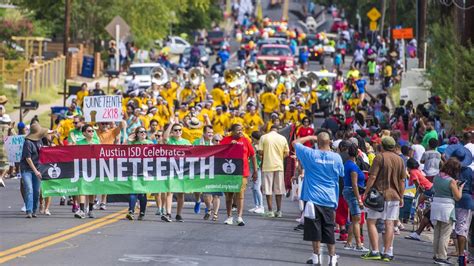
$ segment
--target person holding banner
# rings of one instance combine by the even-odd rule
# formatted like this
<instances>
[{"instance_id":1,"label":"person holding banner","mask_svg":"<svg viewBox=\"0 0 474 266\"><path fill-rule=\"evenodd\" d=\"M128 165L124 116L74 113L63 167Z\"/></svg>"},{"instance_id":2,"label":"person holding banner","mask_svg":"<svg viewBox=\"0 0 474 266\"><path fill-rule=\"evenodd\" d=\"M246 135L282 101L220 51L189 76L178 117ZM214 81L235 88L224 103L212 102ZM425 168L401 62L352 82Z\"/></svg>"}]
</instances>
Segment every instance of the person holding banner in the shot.
<instances>
[{"instance_id":1,"label":"person holding banner","mask_svg":"<svg viewBox=\"0 0 474 266\"><path fill-rule=\"evenodd\" d=\"M164 139L166 140L166 144L171 145L192 145L187 139L182 138L183 126L179 122L178 117L171 119L169 124L164 135ZM167 214L162 214L161 219L167 222L171 222L171 209L172 205L173 193L171 192L167 192L166 199L166 208ZM182 211L184 204L184 193L177 193L177 213L175 219L179 222L184 222L182 215Z\"/></svg>"},{"instance_id":2,"label":"person holding banner","mask_svg":"<svg viewBox=\"0 0 474 266\"><path fill-rule=\"evenodd\" d=\"M206 205L205 214L203 218L205 220L209 220L211 217L211 202L213 207L212 212L212 220L217 222L218 218L218 214L220 203L220 196L223 196L223 192L211 192L209 193L203 193L203 197L205 205ZM203 129L203 137L194 141L193 145L206 145L204 146L216 145L215 141L214 135L214 131L211 125L205 125ZM202 194L200 193L195 193L195 196ZM199 200L199 196L195 198Z\"/></svg>"},{"instance_id":3,"label":"person holding banner","mask_svg":"<svg viewBox=\"0 0 474 266\"><path fill-rule=\"evenodd\" d=\"M251 159L253 168L252 178L256 181L258 168L255 151L249 139L245 137L243 133L243 129L242 125L238 124L233 124L230 129L232 134L222 139L221 144L238 144L243 146L243 174L241 190L238 193L230 192L225 193L226 197L226 209L228 218L225 220L225 224L229 225L233 224L232 210L232 206L234 194L236 195L237 210L238 214L237 223L238 226L244 226L245 223L242 217L243 212L244 198L245 191L247 184L247 180L250 176L249 158Z\"/></svg>"},{"instance_id":4,"label":"person holding banner","mask_svg":"<svg viewBox=\"0 0 474 266\"><path fill-rule=\"evenodd\" d=\"M129 201L129 211L126 217L129 220L135 220L135 215L134 215L137 198L140 202L140 210L138 220L143 220L145 215L147 203L147 197L145 193L141 194L130 194ZM134 132L129 139L131 140L130 144L134 145L153 144L153 142L147 138L147 130L143 127L137 127Z\"/></svg>"},{"instance_id":5,"label":"person holding banner","mask_svg":"<svg viewBox=\"0 0 474 266\"><path fill-rule=\"evenodd\" d=\"M89 145L100 144L99 140L95 139L94 138L95 131L92 126L93 125L88 124L84 124L82 128L82 132L84 136L84 138L76 142L76 145ZM79 210L75 212L74 216L79 219L83 219L86 217L85 208L86 196L84 195L80 195L79 198ZM87 214L89 218L95 218L95 215L93 213L95 195L88 195L89 207Z\"/></svg>"},{"instance_id":6,"label":"person holding banner","mask_svg":"<svg viewBox=\"0 0 474 266\"><path fill-rule=\"evenodd\" d=\"M47 129L41 127L39 123L35 122L30 125L30 132L26 137L23 147L22 156L20 163L21 175L22 175L25 192L25 199L27 218L37 217L36 213L38 208L40 189L42 175L39 169L39 151L42 145L42 138L46 136L48 131Z\"/></svg>"}]
</instances>

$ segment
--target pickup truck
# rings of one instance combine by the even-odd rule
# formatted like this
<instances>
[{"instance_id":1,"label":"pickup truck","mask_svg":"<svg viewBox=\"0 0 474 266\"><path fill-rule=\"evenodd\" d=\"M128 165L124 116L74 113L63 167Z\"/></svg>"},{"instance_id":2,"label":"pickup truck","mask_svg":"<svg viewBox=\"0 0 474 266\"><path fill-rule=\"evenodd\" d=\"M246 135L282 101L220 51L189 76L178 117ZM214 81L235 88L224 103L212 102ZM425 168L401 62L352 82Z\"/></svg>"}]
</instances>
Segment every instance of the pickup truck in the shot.
<instances>
[{"instance_id":1,"label":"pickup truck","mask_svg":"<svg viewBox=\"0 0 474 266\"><path fill-rule=\"evenodd\" d=\"M278 70L283 71L288 68L293 68L295 64L294 58L288 45L274 44L266 44L262 45L257 55L257 62L259 65L260 69L265 70Z\"/></svg>"}]
</instances>

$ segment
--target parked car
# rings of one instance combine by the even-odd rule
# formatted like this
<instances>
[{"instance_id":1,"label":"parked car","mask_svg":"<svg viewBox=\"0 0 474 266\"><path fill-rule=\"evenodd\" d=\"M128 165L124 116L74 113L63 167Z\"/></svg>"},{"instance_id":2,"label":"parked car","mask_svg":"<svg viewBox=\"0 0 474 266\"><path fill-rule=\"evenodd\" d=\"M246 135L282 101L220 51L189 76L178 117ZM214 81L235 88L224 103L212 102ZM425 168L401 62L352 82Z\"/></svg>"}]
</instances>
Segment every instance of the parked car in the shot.
<instances>
[{"instance_id":1,"label":"parked car","mask_svg":"<svg viewBox=\"0 0 474 266\"><path fill-rule=\"evenodd\" d=\"M135 73L135 77L138 81L139 87L140 90L144 90L150 87L151 87L152 82L156 82L156 80L152 79L151 75L154 69L162 66L158 63L137 63L139 64L134 64L130 65L129 70L125 78L125 90L129 90L129 86L131 86L130 80L131 82L133 75L133 73Z\"/></svg>"},{"instance_id":2,"label":"parked car","mask_svg":"<svg viewBox=\"0 0 474 266\"><path fill-rule=\"evenodd\" d=\"M274 44L266 44L262 46L257 55L257 62L262 70L279 70L283 71L287 68L293 68L295 64L291 51L288 45Z\"/></svg>"},{"instance_id":3,"label":"parked car","mask_svg":"<svg viewBox=\"0 0 474 266\"><path fill-rule=\"evenodd\" d=\"M182 54L187 47L191 47L190 43L188 42L184 39L180 37L176 36L169 36L165 41L159 40L158 40L154 42L162 47L169 47L170 49L170 53L173 54Z\"/></svg>"},{"instance_id":4,"label":"parked car","mask_svg":"<svg viewBox=\"0 0 474 266\"><path fill-rule=\"evenodd\" d=\"M186 69L192 68L191 67L191 48L186 48L180 58L179 66L184 67ZM200 54L201 56L200 60L204 65L207 69L209 66L209 55L205 47L203 46L199 46L200 50Z\"/></svg>"}]
</instances>

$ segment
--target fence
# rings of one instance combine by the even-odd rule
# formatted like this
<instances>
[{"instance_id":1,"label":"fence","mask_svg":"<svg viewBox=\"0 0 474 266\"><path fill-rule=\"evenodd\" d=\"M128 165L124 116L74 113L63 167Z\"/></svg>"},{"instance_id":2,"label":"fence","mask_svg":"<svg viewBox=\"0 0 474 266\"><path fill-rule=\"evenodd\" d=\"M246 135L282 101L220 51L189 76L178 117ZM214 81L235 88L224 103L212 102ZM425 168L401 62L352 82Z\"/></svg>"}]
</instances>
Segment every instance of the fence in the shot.
<instances>
[{"instance_id":1,"label":"fence","mask_svg":"<svg viewBox=\"0 0 474 266\"><path fill-rule=\"evenodd\" d=\"M18 81L21 82L20 86L25 98L34 93L53 86L57 86L63 83L65 77L65 73L66 61L64 56L60 56L53 59L31 66L24 70L24 76Z\"/></svg>"}]
</instances>

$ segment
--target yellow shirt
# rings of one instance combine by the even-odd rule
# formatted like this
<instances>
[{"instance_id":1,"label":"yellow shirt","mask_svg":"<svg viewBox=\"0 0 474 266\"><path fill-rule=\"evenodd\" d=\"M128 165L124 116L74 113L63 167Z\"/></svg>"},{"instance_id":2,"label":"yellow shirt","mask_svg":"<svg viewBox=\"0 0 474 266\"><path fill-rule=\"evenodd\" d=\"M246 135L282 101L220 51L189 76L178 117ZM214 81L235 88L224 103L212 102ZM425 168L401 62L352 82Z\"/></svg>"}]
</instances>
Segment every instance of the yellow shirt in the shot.
<instances>
[{"instance_id":1,"label":"yellow shirt","mask_svg":"<svg viewBox=\"0 0 474 266\"><path fill-rule=\"evenodd\" d=\"M190 106L193 106L194 104L194 100L190 101L192 98L194 94L193 90L189 88L184 88L181 92L179 98L180 103L186 102L189 103Z\"/></svg>"},{"instance_id":2,"label":"yellow shirt","mask_svg":"<svg viewBox=\"0 0 474 266\"><path fill-rule=\"evenodd\" d=\"M214 113L215 114L213 110L205 108L203 108L198 116L198 118L201 122L205 122L204 114L208 116L210 121L212 121L214 117Z\"/></svg>"},{"instance_id":3,"label":"yellow shirt","mask_svg":"<svg viewBox=\"0 0 474 266\"><path fill-rule=\"evenodd\" d=\"M279 101L278 97L273 93L271 92L264 92L260 97L260 101L264 107L263 110L264 113L271 113L276 110L277 110L280 104Z\"/></svg>"},{"instance_id":4,"label":"yellow shirt","mask_svg":"<svg viewBox=\"0 0 474 266\"><path fill-rule=\"evenodd\" d=\"M230 122L231 126L233 124L238 124L243 125L244 123L244 119L240 117L234 117L230 118Z\"/></svg>"},{"instance_id":5,"label":"yellow shirt","mask_svg":"<svg viewBox=\"0 0 474 266\"><path fill-rule=\"evenodd\" d=\"M384 72L384 77L391 77L393 73L392 73L393 71L391 65L387 65L386 67L385 65Z\"/></svg>"},{"instance_id":6,"label":"yellow shirt","mask_svg":"<svg viewBox=\"0 0 474 266\"><path fill-rule=\"evenodd\" d=\"M226 96L224 91L220 88L213 88L211 92L212 98L213 96L214 103L214 107L225 104L225 100Z\"/></svg>"},{"instance_id":7,"label":"yellow shirt","mask_svg":"<svg viewBox=\"0 0 474 266\"><path fill-rule=\"evenodd\" d=\"M290 110L286 112L283 119L284 122L287 123L291 122L295 124L298 122L299 115L297 110L292 111Z\"/></svg>"},{"instance_id":8,"label":"yellow shirt","mask_svg":"<svg viewBox=\"0 0 474 266\"><path fill-rule=\"evenodd\" d=\"M230 105L232 107L236 108L240 106L240 97L241 93L238 89L234 88L231 88L229 92L230 100L231 100Z\"/></svg>"},{"instance_id":9,"label":"yellow shirt","mask_svg":"<svg viewBox=\"0 0 474 266\"><path fill-rule=\"evenodd\" d=\"M352 109L356 109L357 107L360 103L360 99L358 98L352 98L348 100L348 104L350 105Z\"/></svg>"},{"instance_id":10,"label":"yellow shirt","mask_svg":"<svg viewBox=\"0 0 474 266\"><path fill-rule=\"evenodd\" d=\"M71 119L63 119L65 120L61 120L57 128L57 130L60 136L60 142L61 142L66 138L70 135L69 134L70 130L74 129L73 120Z\"/></svg>"},{"instance_id":11,"label":"yellow shirt","mask_svg":"<svg viewBox=\"0 0 474 266\"><path fill-rule=\"evenodd\" d=\"M160 104L155 106L157 109L157 115L162 118L166 120L168 120L170 116L170 112L168 108L168 107L163 104Z\"/></svg>"},{"instance_id":12,"label":"yellow shirt","mask_svg":"<svg viewBox=\"0 0 474 266\"><path fill-rule=\"evenodd\" d=\"M267 172L280 171L284 171L284 156L289 153L289 148L288 143L286 138L275 131L270 131L270 132L262 136L256 149L263 152L263 156L262 171Z\"/></svg>"},{"instance_id":13,"label":"yellow shirt","mask_svg":"<svg viewBox=\"0 0 474 266\"><path fill-rule=\"evenodd\" d=\"M285 106L289 106L289 105L291 101L290 99L286 99L284 100L280 100L280 104L284 104Z\"/></svg>"},{"instance_id":14,"label":"yellow shirt","mask_svg":"<svg viewBox=\"0 0 474 266\"><path fill-rule=\"evenodd\" d=\"M89 92L88 90L84 91L82 89L76 93L76 98L77 96L76 102L78 106L82 107L84 98L85 96L89 96Z\"/></svg>"},{"instance_id":15,"label":"yellow shirt","mask_svg":"<svg viewBox=\"0 0 474 266\"><path fill-rule=\"evenodd\" d=\"M353 77L354 79L358 79L359 77L359 72L356 68L355 70L349 70L347 74L347 78Z\"/></svg>"},{"instance_id":16,"label":"yellow shirt","mask_svg":"<svg viewBox=\"0 0 474 266\"><path fill-rule=\"evenodd\" d=\"M251 135L252 132L257 131L258 131L260 127L264 125L264 123L262 119L259 114L256 113L252 115L251 113L246 113L244 116L243 121L244 119L244 126L245 130L244 130L247 135Z\"/></svg>"},{"instance_id":17,"label":"yellow shirt","mask_svg":"<svg viewBox=\"0 0 474 266\"><path fill-rule=\"evenodd\" d=\"M216 114L213 119L212 122L213 127L214 131L215 134L219 134L222 136L224 136L224 132L230 127L230 120L228 115L224 113L219 114L221 115Z\"/></svg>"},{"instance_id":18,"label":"yellow shirt","mask_svg":"<svg viewBox=\"0 0 474 266\"><path fill-rule=\"evenodd\" d=\"M203 133L203 129L201 128L189 128L183 127L182 137L186 139L192 143L197 139L201 138Z\"/></svg>"},{"instance_id":19,"label":"yellow shirt","mask_svg":"<svg viewBox=\"0 0 474 266\"><path fill-rule=\"evenodd\" d=\"M279 83L276 88L275 93L277 96L279 98L281 94L286 92L286 88L284 84L283 83Z\"/></svg>"},{"instance_id":20,"label":"yellow shirt","mask_svg":"<svg viewBox=\"0 0 474 266\"><path fill-rule=\"evenodd\" d=\"M182 121L184 120L184 118L189 112L188 110L184 110L180 109L177 111L179 120Z\"/></svg>"}]
</instances>

